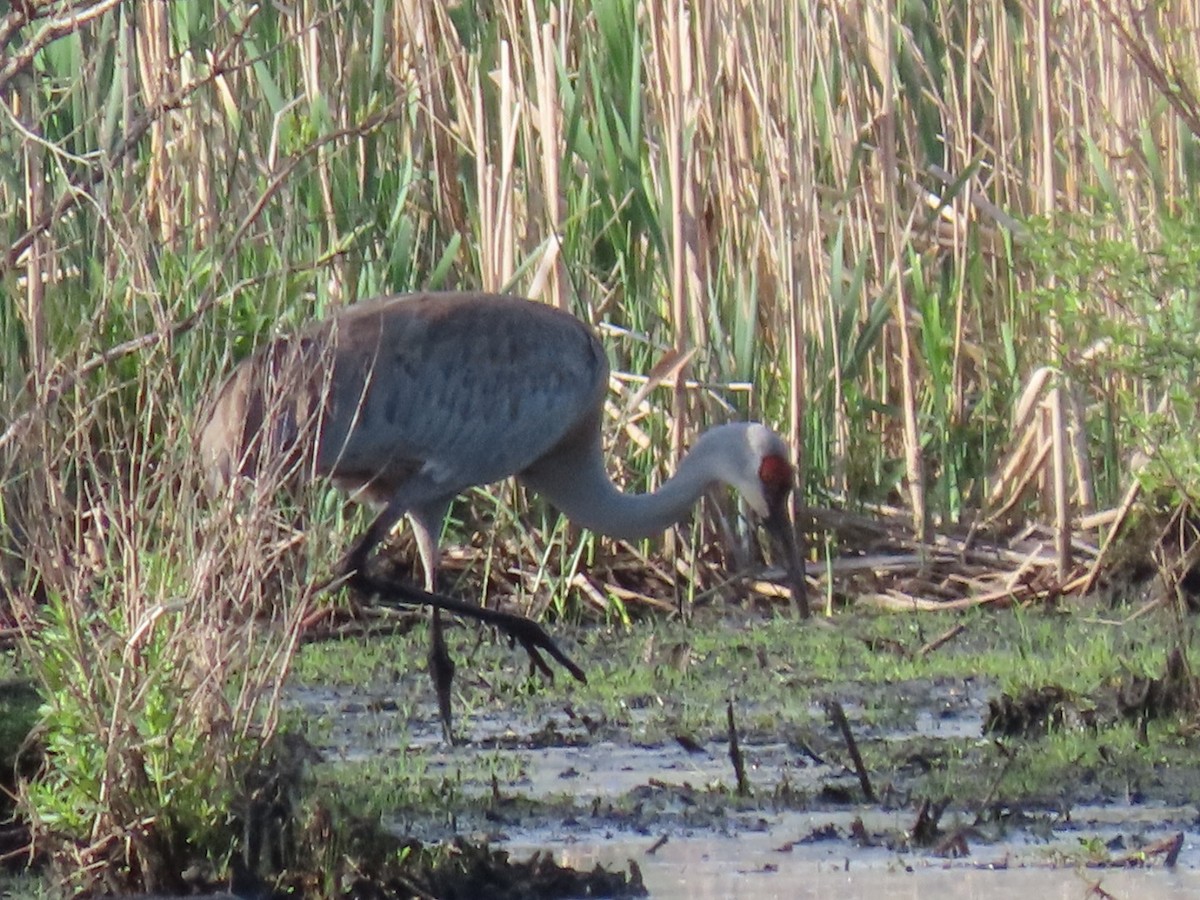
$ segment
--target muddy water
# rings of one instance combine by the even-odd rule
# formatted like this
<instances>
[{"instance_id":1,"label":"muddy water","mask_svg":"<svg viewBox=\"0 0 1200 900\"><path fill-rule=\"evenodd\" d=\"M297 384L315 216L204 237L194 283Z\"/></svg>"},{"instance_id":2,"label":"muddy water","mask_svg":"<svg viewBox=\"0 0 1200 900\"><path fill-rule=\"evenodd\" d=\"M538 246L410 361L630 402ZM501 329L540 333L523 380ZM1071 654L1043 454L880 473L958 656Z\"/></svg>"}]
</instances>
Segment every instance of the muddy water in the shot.
<instances>
[{"instance_id":1,"label":"muddy water","mask_svg":"<svg viewBox=\"0 0 1200 900\"><path fill-rule=\"evenodd\" d=\"M1175 869L1094 869L1059 861L1064 853L1077 855L1078 841L1066 833L1053 841L1033 843L1021 838L973 849L971 859L951 860L934 859L925 852L903 853L877 848L858 848L843 840L795 846L795 835L810 833L818 823L842 822L847 828L854 814L785 814L761 832L670 836L658 849L650 837L608 833L567 837L538 831L512 835L506 846L519 858L537 849L552 850L558 862L587 870L598 863L615 868L627 867L630 860L637 862L651 896L660 900L782 898L912 898L945 897L1006 900L1024 893L1031 898L1079 898L1087 895L1091 885L1099 884L1114 897L1144 900L1170 900L1200 897L1200 846L1194 833L1185 845ZM1178 823L1172 822L1146 832L1172 833Z\"/></svg>"},{"instance_id":2,"label":"muddy water","mask_svg":"<svg viewBox=\"0 0 1200 900\"><path fill-rule=\"evenodd\" d=\"M526 756L524 775L507 789L524 797L550 797L566 789L585 803L620 794L640 795L655 812L635 818L635 829L618 828L607 815L573 818L569 824L515 821L483 831L489 838L521 858L537 850L550 850L561 864L587 870L599 863L621 870L635 861L653 898L853 898L949 896L979 898L1009 898L1028 888L1035 897L1081 897L1096 882L1116 898L1136 894L1139 899L1200 897L1200 815L1195 807L1104 806L1074 808L1068 821L1048 812L1036 836L1019 828L997 839L973 832L968 839L968 857L952 860L937 858L928 849L890 850L883 846L863 846L851 836L860 822L868 840L886 842L907 832L914 820L911 807L889 812L871 806L805 811L731 808L714 821L688 817L669 789L729 782L729 763L716 752L695 755L670 744L652 748L603 745L581 748L549 748ZM1174 871L1089 869L1079 862L1083 844L1107 847L1113 857L1182 831L1186 840ZM839 776L828 766L801 766L786 744L747 747L751 782L761 794L784 774L799 789ZM969 824L947 817L943 829Z\"/></svg>"},{"instance_id":3,"label":"muddy water","mask_svg":"<svg viewBox=\"0 0 1200 900\"><path fill-rule=\"evenodd\" d=\"M965 857L943 860L930 850L899 847L914 821L913 805L902 801L893 812L879 806L811 804L817 808L796 809L770 800L784 783L798 795L815 797L822 786L840 782L853 788L854 778L786 741L747 741L743 748L754 802L739 803L725 792L733 777L725 743L717 740L690 750L673 741L642 745L618 734L590 735L574 718L554 709L536 717L471 714L469 742L451 749L441 743L433 707L422 702L403 714L376 711L356 690L300 691L297 703L337 724L322 749L346 761L399 753L419 757L430 778L457 782L461 789L450 827L443 809L427 823L409 813L393 822L397 831L437 841L456 831L507 849L517 858L548 850L558 862L586 871L598 863L623 871L636 862L652 898L914 898L923 897L1008 898L1014 896L1079 898L1097 884L1111 896L1141 900L1200 897L1200 813L1195 806L1075 806L1067 817L1051 809L1029 817L1037 822L998 833L975 829L967 831ZM948 716L944 708L918 711L913 728L889 739L979 737L982 713L979 696L969 696ZM1087 868L1085 846L1112 860L1181 831L1186 839L1175 869L1162 869L1160 857L1149 869ZM459 776L481 768L500 773L499 781ZM948 814L940 824L943 832L970 825Z\"/></svg>"},{"instance_id":4,"label":"muddy water","mask_svg":"<svg viewBox=\"0 0 1200 900\"><path fill-rule=\"evenodd\" d=\"M649 895L657 900L799 900L836 897L842 900L926 900L930 898L955 898L959 900L1010 900L1015 897L1070 900L1093 896L1092 885L1097 885L1113 897L1146 900L1190 900L1200 895L1200 878L1195 872L1139 871L1102 872L1068 869L975 869L958 866L934 867L919 864L906 870L901 863L887 869L865 867L843 871L835 865L820 866L785 863L770 871L749 871L744 868L743 855L721 847L714 855L699 842L694 848L684 848L674 856L641 868ZM581 869L599 862L620 866L625 858L574 853L563 856Z\"/></svg>"},{"instance_id":5,"label":"muddy water","mask_svg":"<svg viewBox=\"0 0 1200 900\"><path fill-rule=\"evenodd\" d=\"M1069 868L994 868L895 860L876 865L845 866L839 860L815 861L778 858L750 843L688 838L660 849L653 860L644 859L644 849L612 842L602 846L566 849L556 855L557 861L585 870L599 863L615 868L627 866L630 859L638 861L649 895L657 900L756 900L818 898L920 900L932 897L971 898L975 900L1010 900L1014 897L1076 899L1087 896L1092 885L1098 885L1115 897L1142 900L1180 900L1200 896L1200 875L1191 870L1137 870L1103 871ZM511 848L519 857L525 848L518 845Z\"/></svg>"}]
</instances>

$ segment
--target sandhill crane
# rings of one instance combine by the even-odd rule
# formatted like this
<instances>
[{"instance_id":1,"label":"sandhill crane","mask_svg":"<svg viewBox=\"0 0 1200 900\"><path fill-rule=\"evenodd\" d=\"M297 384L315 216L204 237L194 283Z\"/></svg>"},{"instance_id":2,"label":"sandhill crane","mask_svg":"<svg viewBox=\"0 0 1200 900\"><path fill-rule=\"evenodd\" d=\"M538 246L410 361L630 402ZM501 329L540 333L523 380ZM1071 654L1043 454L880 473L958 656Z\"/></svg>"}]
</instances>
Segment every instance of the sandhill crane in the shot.
<instances>
[{"instance_id":1,"label":"sandhill crane","mask_svg":"<svg viewBox=\"0 0 1200 900\"><path fill-rule=\"evenodd\" d=\"M534 622L436 595L440 527L452 499L469 488L513 476L543 496L577 524L606 535L629 539L657 535L687 515L704 492L716 483L733 486L762 521L782 554L796 607L807 616L804 583L786 500L795 480L785 441L761 423L718 425L701 435L672 478L651 494L626 495L609 479L602 456L601 427L610 366L594 331L573 316L540 303L505 295L439 292L385 297L357 304L291 338L281 338L242 361L219 390L201 437L202 455L219 481L256 473L261 463L288 460L307 476L324 476L382 509L340 564L350 583L375 594L393 589L368 575L367 562L373 550L406 514L412 523L428 593L400 590L404 600L432 605L430 666L447 740L451 739L449 698L454 666L445 648L438 608L448 609L492 623L518 638L545 672L538 650L547 651L579 677L583 676Z\"/></svg>"}]
</instances>

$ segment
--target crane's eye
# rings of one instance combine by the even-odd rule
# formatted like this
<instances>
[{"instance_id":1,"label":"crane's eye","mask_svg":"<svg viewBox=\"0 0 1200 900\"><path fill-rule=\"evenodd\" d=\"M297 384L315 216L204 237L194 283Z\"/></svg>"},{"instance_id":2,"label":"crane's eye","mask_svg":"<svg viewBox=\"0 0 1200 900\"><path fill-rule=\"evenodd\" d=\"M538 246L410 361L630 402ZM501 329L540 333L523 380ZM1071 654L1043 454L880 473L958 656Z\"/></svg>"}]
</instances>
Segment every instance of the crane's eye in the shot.
<instances>
[{"instance_id":1,"label":"crane's eye","mask_svg":"<svg viewBox=\"0 0 1200 900\"><path fill-rule=\"evenodd\" d=\"M760 464L758 474L769 503L784 498L792 488L794 483L794 470L790 463L782 456L773 454L764 456Z\"/></svg>"}]
</instances>

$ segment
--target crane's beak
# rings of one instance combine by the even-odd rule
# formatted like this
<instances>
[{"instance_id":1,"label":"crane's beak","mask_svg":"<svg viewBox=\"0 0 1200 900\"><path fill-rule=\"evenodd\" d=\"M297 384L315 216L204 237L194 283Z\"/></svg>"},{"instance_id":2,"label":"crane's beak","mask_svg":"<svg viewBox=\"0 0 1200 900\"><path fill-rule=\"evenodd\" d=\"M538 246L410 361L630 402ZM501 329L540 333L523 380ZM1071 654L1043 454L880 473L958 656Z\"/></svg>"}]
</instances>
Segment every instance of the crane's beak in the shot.
<instances>
[{"instance_id":1,"label":"crane's beak","mask_svg":"<svg viewBox=\"0 0 1200 900\"><path fill-rule=\"evenodd\" d=\"M783 562L791 595L793 608L802 618L808 618L810 614L804 565L797 545L794 526L788 511L787 494L783 492L768 508L768 516L763 520L763 524Z\"/></svg>"}]
</instances>

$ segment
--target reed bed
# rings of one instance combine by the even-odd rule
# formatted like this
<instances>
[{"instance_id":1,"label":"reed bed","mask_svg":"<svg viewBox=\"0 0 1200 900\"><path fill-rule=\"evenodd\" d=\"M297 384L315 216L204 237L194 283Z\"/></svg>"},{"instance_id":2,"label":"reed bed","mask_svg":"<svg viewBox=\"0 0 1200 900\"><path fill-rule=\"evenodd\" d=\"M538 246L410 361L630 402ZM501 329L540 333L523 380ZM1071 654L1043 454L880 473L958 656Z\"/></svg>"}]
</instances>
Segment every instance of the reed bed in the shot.
<instances>
[{"instance_id":1,"label":"reed bed","mask_svg":"<svg viewBox=\"0 0 1200 900\"><path fill-rule=\"evenodd\" d=\"M508 1L491 8L418 3L183 6L127 2L20 4L3 18L4 230L6 416L0 446L10 451L45 407L79 380L98 391L114 370L195 361L174 405L186 416L227 363L265 337L370 294L432 286L514 290L572 310L609 329L616 368L633 374L668 367L636 436L627 425L613 447L635 485L660 481L696 429L711 419L757 415L779 426L800 450L805 499L821 506L889 502L909 508L916 534L1012 509L1055 523L1064 578L1072 524L1116 503L1131 481L1119 473L1094 484L1094 459L1121 449L1089 442L1090 433L1112 431L1113 395L1139 391L1120 378L1107 396L1081 396L1060 373L1083 351L1061 335L1061 305L1078 321L1127 316L1110 298L1074 296L1038 304L1037 291L1056 276L1030 257L1047 220L1151 249L1190 202L1194 155L1196 11L1187 4L1087 3L1056 10L1045 3L829 3L806 9L787 3L689 5L611 0L586 6ZM1013 415L1027 385L1042 380L1038 440Z\"/></svg>"}]
</instances>

